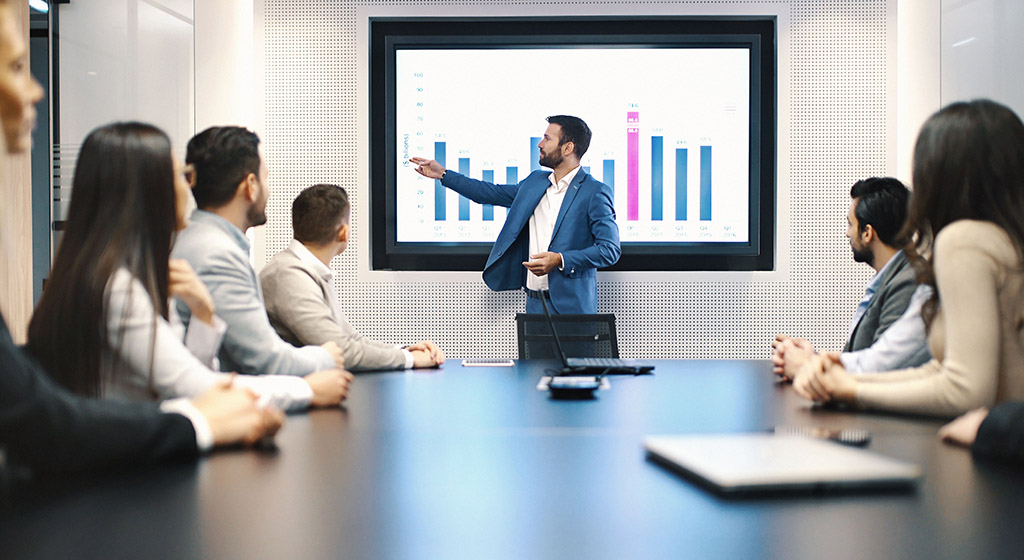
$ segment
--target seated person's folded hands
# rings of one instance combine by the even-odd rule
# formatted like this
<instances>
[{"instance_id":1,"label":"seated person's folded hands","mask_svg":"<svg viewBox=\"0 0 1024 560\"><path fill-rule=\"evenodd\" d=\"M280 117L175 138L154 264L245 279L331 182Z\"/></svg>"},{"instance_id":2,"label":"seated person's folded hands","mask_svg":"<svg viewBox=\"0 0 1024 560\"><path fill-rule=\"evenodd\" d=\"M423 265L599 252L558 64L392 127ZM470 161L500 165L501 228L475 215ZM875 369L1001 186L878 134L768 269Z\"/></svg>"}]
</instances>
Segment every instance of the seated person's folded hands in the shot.
<instances>
[{"instance_id":1,"label":"seated person's folded hands","mask_svg":"<svg viewBox=\"0 0 1024 560\"><path fill-rule=\"evenodd\" d=\"M274 406L258 407L259 397L249 388L234 387L230 381L224 384L215 386L191 401L193 405L206 419L212 432L215 446L220 446L237 444L252 445L275 434L284 422L284 414Z\"/></svg>"},{"instance_id":2,"label":"seated person's folded hands","mask_svg":"<svg viewBox=\"0 0 1024 560\"><path fill-rule=\"evenodd\" d=\"M444 353L436 344L431 341L424 341L404 347L414 356L414 368L427 368L436 367L444 363L445 359Z\"/></svg>"},{"instance_id":3,"label":"seated person's folded hands","mask_svg":"<svg viewBox=\"0 0 1024 560\"><path fill-rule=\"evenodd\" d=\"M339 369L331 369L317 372L304 376L304 380L309 384L313 391L312 406L324 407L337 405L347 398L349 387L353 377L350 372Z\"/></svg>"},{"instance_id":4,"label":"seated person's folded hands","mask_svg":"<svg viewBox=\"0 0 1024 560\"><path fill-rule=\"evenodd\" d=\"M819 403L830 402L854 403L856 398L856 381L852 375L848 373L839 360L838 353L813 354L801 367L794 378L793 387L800 396Z\"/></svg>"},{"instance_id":5,"label":"seated person's folded hands","mask_svg":"<svg viewBox=\"0 0 1024 560\"><path fill-rule=\"evenodd\" d=\"M801 366L814 354L814 349L811 343L806 339L782 335L778 335L772 343L773 350L772 355L773 373L786 381L790 381L794 379Z\"/></svg>"}]
</instances>

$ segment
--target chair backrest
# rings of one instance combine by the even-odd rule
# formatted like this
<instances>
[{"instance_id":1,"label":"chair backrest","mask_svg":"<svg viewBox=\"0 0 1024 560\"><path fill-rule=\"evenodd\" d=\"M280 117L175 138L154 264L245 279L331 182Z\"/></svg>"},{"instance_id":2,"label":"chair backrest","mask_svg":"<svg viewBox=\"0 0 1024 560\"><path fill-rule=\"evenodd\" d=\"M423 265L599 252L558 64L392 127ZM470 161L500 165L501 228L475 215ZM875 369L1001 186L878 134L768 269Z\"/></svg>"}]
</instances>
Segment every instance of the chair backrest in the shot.
<instances>
[{"instance_id":1,"label":"chair backrest","mask_svg":"<svg viewBox=\"0 0 1024 560\"><path fill-rule=\"evenodd\" d=\"M567 357L596 357L619 358L614 314L554 314L552 320ZM516 313L518 353L519 359L528 359L532 358L549 359L558 357L553 338L545 314Z\"/></svg>"}]
</instances>

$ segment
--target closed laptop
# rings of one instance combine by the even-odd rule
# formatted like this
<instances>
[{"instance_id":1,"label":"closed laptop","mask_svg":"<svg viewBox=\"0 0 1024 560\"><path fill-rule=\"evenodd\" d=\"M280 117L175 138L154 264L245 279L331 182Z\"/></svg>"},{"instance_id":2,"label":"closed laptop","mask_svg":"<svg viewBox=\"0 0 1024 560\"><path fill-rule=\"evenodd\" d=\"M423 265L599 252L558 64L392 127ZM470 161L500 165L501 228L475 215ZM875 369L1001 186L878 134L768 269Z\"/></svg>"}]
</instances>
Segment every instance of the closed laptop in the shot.
<instances>
[{"instance_id":1,"label":"closed laptop","mask_svg":"<svg viewBox=\"0 0 1024 560\"><path fill-rule=\"evenodd\" d=\"M678 472L724 494L806 491L893 489L912 489L923 475L919 466L866 450L802 436L764 433L741 434L652 436L645 438L644 443L649 459Z\"/></svg>"}]
</instances>

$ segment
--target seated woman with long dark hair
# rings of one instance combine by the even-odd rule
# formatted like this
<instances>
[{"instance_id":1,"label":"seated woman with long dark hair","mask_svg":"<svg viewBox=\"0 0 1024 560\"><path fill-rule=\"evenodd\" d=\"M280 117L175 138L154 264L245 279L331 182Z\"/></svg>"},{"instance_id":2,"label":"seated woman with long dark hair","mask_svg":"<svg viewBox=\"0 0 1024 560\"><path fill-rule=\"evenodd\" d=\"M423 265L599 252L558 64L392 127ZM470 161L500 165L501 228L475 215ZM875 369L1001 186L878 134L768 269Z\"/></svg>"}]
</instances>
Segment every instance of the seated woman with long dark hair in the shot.
<instances>
[{"instance_id":1,"label":"seated woman with long dark hair","mask_svg":"<svg viewBox=\"0 0 1024 560\"><path fill-rule=\"evenodd\" d=\"M916 232L915 250L930 257L916 259L921 279L935 290L924 311L933 360L922 367L873 375L851 375L830 356L816 356L797 376L793 386L802 397L821 402L842 402L865 408L953 417L978 407L1024 399L1024 189L1024 124L1009 108L987 100L951 104L929 118L921 130L914 152L913 181L908 230Z\"/></svg>"},{"instance_id":2,"label":"seated woman with long dark hair","mask_svg":"<svg viewBox=\"0 0 1024 560\"><path fill-rule=\"evenodd\" d=\"M29 349L58 381L76 393L138 400L197 395L229 377L210 368L218 341L223 331L209 330L199 336L183 335L170 296L183 300L201 323L216 323L211 296L185 261L171 262L169 258L173 233L184 226L189 187L179 161L172 156L170 139L157 128L143 123L115 123L94 130L84 141L77 162L68 219L48 282L29 326ZM341 370L328 370L304 376L237 376L237 382L284 410L338 404L346 395L351 375ZM200 360L183 344L183 338L208 342Z\"/></svg>"}]
</instances>

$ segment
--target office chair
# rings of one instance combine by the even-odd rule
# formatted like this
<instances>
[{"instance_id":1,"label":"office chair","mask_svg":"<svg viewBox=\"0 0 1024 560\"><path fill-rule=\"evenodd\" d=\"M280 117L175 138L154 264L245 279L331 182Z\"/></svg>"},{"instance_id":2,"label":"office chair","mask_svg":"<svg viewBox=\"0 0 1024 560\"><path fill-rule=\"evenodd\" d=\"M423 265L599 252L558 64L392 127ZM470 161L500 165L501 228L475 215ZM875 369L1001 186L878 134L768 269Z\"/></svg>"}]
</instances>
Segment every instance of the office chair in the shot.
<instances>
[{"instance_id":1,"label":"office chair","mask_svg":"<svg viewBox=\"0 0 1024 560\"><path fill-rule=\"evenodd\" d=\"M592 357L615 358L619 357L614 314L555 314L552 319L567 357ZM536 314L516 313L518 357L522 359L546 359L557 358L557 353L545 315Z\"/></svg>"}]
</instances>

